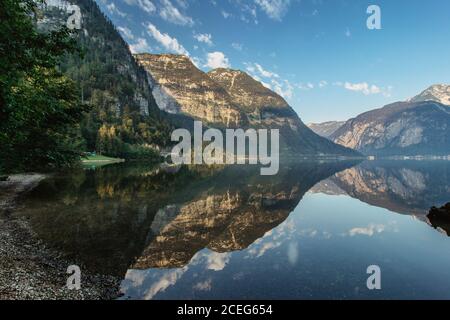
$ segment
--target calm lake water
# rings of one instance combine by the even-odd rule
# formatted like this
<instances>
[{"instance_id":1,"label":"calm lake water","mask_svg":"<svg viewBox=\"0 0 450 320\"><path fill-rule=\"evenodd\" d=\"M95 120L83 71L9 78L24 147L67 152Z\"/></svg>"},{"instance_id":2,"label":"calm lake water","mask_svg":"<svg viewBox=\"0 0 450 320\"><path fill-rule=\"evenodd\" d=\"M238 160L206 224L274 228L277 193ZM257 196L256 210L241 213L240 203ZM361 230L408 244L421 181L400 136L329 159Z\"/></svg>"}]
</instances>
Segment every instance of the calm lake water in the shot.
<instances>
[{"instance_id":1,"label":"calm lake water","mask_svg":"<svg viewBox=\"0 0 450 320\"><path fill-rule=\"evenodd\" d=\"M429 221L426 216L431 206L440 206L450 201L450 161L367 161L362 163L350 162L305 162L284 165L276 177L261 177L258 168L250 166L216 168L192 167L157 169L144 164L121 164L79 171L47 179L24 200L24 209L17 213L28 217L33 228L44 241L94 271L122 277L121 290L124 294L123 299L302 299L321 298L330 299L429 298L450 299L450 237L450 220ZM381 267L382 290L368 290L366 284L370 264Z\"/></svg>"}]
</instances>

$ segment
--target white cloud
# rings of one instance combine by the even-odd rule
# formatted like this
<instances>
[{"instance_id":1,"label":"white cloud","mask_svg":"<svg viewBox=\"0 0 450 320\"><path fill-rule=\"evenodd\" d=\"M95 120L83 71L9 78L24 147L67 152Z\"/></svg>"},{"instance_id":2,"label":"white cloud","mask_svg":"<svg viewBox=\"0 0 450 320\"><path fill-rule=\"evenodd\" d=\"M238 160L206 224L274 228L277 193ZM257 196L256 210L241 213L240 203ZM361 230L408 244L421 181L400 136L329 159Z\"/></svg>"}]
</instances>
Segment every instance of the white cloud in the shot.
<instances>
[{"instance_id":1,"label":"white cloud","mask_svg":"<svg viewBox=\"0 0 450 320\"><path fill-rule=\"evenodd\" d=\"M116 14L122 17L124 17L127 15L124 12L120 11L114 3L111 3L106 6L108 10L111 14Z\"/></svg>"},{"instance_id":2,"label":"white cloud","mask_svg":"<svg viewBox=\"0 0 450 320\"><path fill-rule=\"evenodd\" d=\"M143 9L144 11L148 13L152 13L156 11L156 8L154 4L149 0L138 0L139 7Z\"/></svg>"},{"instance_id":3,"label":"white cloud","mask_svg":"<svg viewBox=\"0 0 450 320\"><path fill-rule=\"evenodd\" d=\"M187 0L176 0L177 4L184 9L187 9L189 6L189 4Z\"/></svg>"},{"instance_id":4,"label":"white cloud","mask_svg":"<svg viewBox=\"0 0 450 320\"><path fill-rule=\"evenodd\" d=\"M279 78L279 75L270 71L265 70L262 66L256 63L255 62L255 66L257 70L261 75L262 76L268 78Z\"/></svg>"},{"instance_id":5,"label":"white cloud","mask_svg":"<svg viewBox=\"0 0 450 320\"><path fill-rule=\"evenodd\" d=\"M273 80L272 79L273 88L274 86L274 91L284 98L287 99L291 99L293 96L293 90L294 88L288 80L285 80L281 83L277 81Z\"/></svg>"},{"instance_id":6,"label":"white cloud","mask_svg":"<svg viewBox=\"0 0 450 320\"><path fill-rule=\"evenodd\" d=\"M377 94L381 93L381 89L375 85L370 85L366 82L358 83L353 83L345 82L344 84L344 88L348 90L353 91L361 92L365 95Z\"/></svg>"},{"instance_id":7,"label":"white cloud","mask_svg":"<svg viewBox=\"0 0 450 320\"><path fill-rule=\"evenodd\" d=\"M125 291L134 290L140 292L144 295L144 299L149 300L155 297L159 293L163 292L170 287L176 285L177 281L189 270L188 266L178 269L173 269L163 273L158 277L152 277L148 270L141 270L131 269L126 272L122 285Z\"/></svg>"},{"instance_id":8,"label":"white cloud","mask_svg":"<svg viewBox=\"0 0 450 320\"><path fill-rule=\"evenodd\" d=\"M234 42L233 44L232 42L232 46L235 50L239 51L242 51L243 49L243 44Z\"/></svg>"},{"instance_id":9,"label":"white cloud","mask_svg":"<svg viewBox=\"0 0 450 320\"><path fill-rule=\"evenodd\" d=\"M219 253L208 251L207 253L199 252L193 256L189 264L189 265L176 269L169 269L161 272L157 277L153 276L148 270L128 270L125 276L123 283L124 288L128 290L134 289L133 290L144 293L144 299L149 300L153 298L159 293L163 292L170 287L175 286L180 279L189 271L191 266L199 265L202 269L207 270L220 271L224 269L229 262L231 257L231 253ZM207 291L212 288L212 279L209 278L202 282L199 282L193 286L193 289Z\"/></svg>"},{"instance_id":10,"label":"white cloud","mask_svg":"<svg viewBox=\"0 0 450 320\"><path fill-rule=\"evenodd\" d=\"M134 38L134 36L130 29L126 28L128 27L123 27L119 26L117 28L120 33L125 37L130 40L133 40Z\"/></svg>"},{"instance_id":11,"label":"white cloud","mask_svg":"<svg viewBox=\"0 0 450 320\"><path fill-rule=\"evenodd\" d=\"M130 50L133 54L140 53L147 53L151 51L151 49L147 42L147 40L143 38L138 38L136 43L132 44L129 46Z\"/></svg>"},{"instance_id":12,"label":"white cloud","mask_svg":"<svg viewBox=\"0 0 450 320\"><path fill-rule=\"evenodd\" d=\"M191 60L194 65L198 68L200 68L201 64L201 60L197 57L192 57Z\"/></svg>"},{"instance_id":13,"label":"white cloud","mask_svg":"<svg viewBox=\"0 0 450 320\"><path fill-rule=\"evenodd\" d=\"M213 52L207 54L207 62L204 67L208 67L213 69L220 68L229 68L230 64L228 58L221 52Z\"/></svg>"},{"instance_id":14,"label":"white cloud","mask_svg":"<svg viewBox=\"0 0 450 320\"><path fill-rule=\"evenodd\" d=\"M310 228L305 229L299 230L299 234L304 237L308 237L313 238L317 236L318 234L318 230Z\"/></svg>"},{"instance_id":15,"label":"white cloud","mask_svg":"<svg viewBox=\"0 0 450 320\"><path fill-rule=\"evenodd\" d=\"M249 23L253 21L256 24L258 24L257 13L256 6L254 2L247 0L235 0L237 1L233 1L234 5L238 8L239 12L236 13L236 16L242 21L246 23ZM228 18L232 14L226 15L228 14L221 14L225 17L223 18Z\"/></svg>"},{"instance_id":16,"label":"white cloud","mask_svg":"<svg viewBox=\"0 0 450 320\"><path fill-rule=\"evenodd\" d=\"M260 64L256 63L244 63L245 66L246 64L246 69L251 73L255 73L260 76L266 78L279 78L279 75L273 72L267 70L263 68Z\"/></svg>"},{"instance_id":17,"label":"white cloud","mask_svg":"<svg viewBox=\"0 0 450 320\"><path fill-rule=\"evenodd\" d=\"M333 85L345 88L346 90L363 93L365 95L370 95L381 94L386 97L391 97L391 95L393 88L392 86L382 87L377 86L372 84L372 85L366 82L357 83L345 82L337 81L339 82L333 82Z\"/></svg>"},{"instance_id":18,"label":"white cloud","mask_svg":"<svg viewBox=\"0 0 450 320\"><path fill-rule=\"evenodd\" d=\"M323 88L327 86L328 84L328 82L324 80L323 80L319 82L318 86L321 88Z\"/></svg>"},{"instance_id":19,"label":"white cloud","mask_svg":"<svg viewBox=\"0 0 450 320\"><path fill-rule=\"evenodd\" d=\"M272 90L272 88L271 84L267 83L263 81L260 81L263 86L271 90ZM259 81L258 79L257 81Z\"/></svg>"},{"instance_id":20,"label":"white cloud","mask_svg":"<svg viewBox=\"0 0 450 320\"><path fill-rule=\"evenodd\" d=\"M307 91L311 90L315 88L315 85L313 83L310 82L306 83L301 83L296 86L301 90L303 90Z\"/></svg>"},{"instance_id":21,"label":"white cloud","mask_svg":"<svg viewBox=\"0 0 450 320\"><path fill-rule=\"evenodd\" d=\"M212 35L210 34L206 34L206 33L204 34L194 34L194 38L199 42L204 43L209 45L213 45L212 39Z\"/></svg>"},{"instance_id":22,"label":"white cloud","mask_svg":"<svg viewBox=\"0 0 450 320\"><path fill-rule=\"evenodd\" d=\"M381 224L371 224L367 227L353 228L348 233L348 235L352 237L356 235L365 235L370 237L374 235L374 234L381 233L386 230L386 226Z\"/></svg>"},{"instance_id":23,"label":"white cloud","mask_svg":"<svg viewBox=\"0 0 450 320\"><path fill-rule=\"evenodd\" d=\"M262 256L268 251L272 249L274 249L278 247L283 243L279 242L269 242L271 241L263 243L263 244L256 253L256 257L260 257Z\"/></svg>"},{"instance_id":24,"label":"white cloud","mask_svg":"<svg viewBox=\"0 0 450 320\"><path fill-rule=\"evenodd\" d=\"M260 77L254 74L250 74L251 77L255 80L259 82L265 87L271 90L272 90L272 85L268 83L263 81Z\"/></svg>"},{"instance_id":25,"label":"white cloud","mask_svg":"<svg viewBox=\"0 0 450 320\"><path fill-rule=\"evenodd\" d=\"M210 291L212 288L212 279L210 278L205 281L201 282L199 282L193 286L194 291L195 290L202 291Z\"/></svg>"},{"instance_id":26,"label":"white cloud","mask_svg":"<svg viewBox=\"0 0 450 320\"><path fill-rule=\"evenodd\" d=\"M299 256L298 243L296 242L292 242L290 243L289 244L287 254L289 263L292 265L296 265Z\"/></svg>"},{"instance_id":27,"label":"white cloud","mask_svg":"<svg viewBox=\"0 0 450 320\"><path fill-rule=\"evenodd\" d=\"M291 2L291 0L255 0L255 2L260 8L262 10L266 13L268 17L274 20L281 21L283 17L286 13L287 12Z\"/></svg>"},{"instance_id":28,"label":"white cloud","mask_svg":"<svg viewBox=\"0 0 450 320\"><path fill-rule=\"evenodd\" d=\"M294 86L287 80L283 80L277 73L264 69L260 64L256 63L243 63L246 67L246 71L257 81L261 82L264 86L274 91L285 99L289 99L293 97L294 91ZM269 83L265 82L260 79L265 78Z\"/></svg>"},{"instance_id":29,"label":"white cloud","mask_svg":"<svg viewBox=\"0 0 450 320\"><path fill-rule=\"evenodd\" d=\"M173 53L181 54L189 56L189 52L179 43L177 39L171 37L166 33L161 33L153 24L149 23L148 22L147 29L148 33L159 43L167 50Z\"/></svg>"},{"instance_id":30,"label":"white cloud","mask_svg":"<svg viewBox=\"0 0 450 320\"><path fill-rule=\"evenodd\" d=\"M148 13L153 13L156 11L156 7L152 1L148 0L123 0L129 5L136 5L143 10Z\"/></svg>"},{"instance_id":31,"label":"white cloud","mask_svg":"<svg viewBox=\"0 0 450 320\"><path fill-rule=\"evenodd\" d=\"M161 4L160 15L163 19L174 24L184 26L190 26L194 25L194 22L192 18L183 14L172 4L170 0L161 0Z\"/></svg>"},{"instance_id":32,"label":"white cloud","mask_svg":"<svg viewBox=\"0 0 450 320\"><path fill-rule=\"evenodd\" d=\"M351 32L349 28L347 28L345 33L346 37L351 37Z\"/></svg>"},{"instance_id":33,"label":"white cloud","mask_svg":"<svg viewBox=\"0 0 450 320\"><path fill-rule=\"evenodd\" d=\"M176 283L183 275L188 269L187 267L183 267L185 268L172 270L163 275L157 282L153 283L151 287L149 288L145 294L145 298L146 300L150 300L160 292L164 292L167 288L176 284Z\"/></svg>"},{"instance_id":34,"label":"white cloud","mask_svg":"<svg viewBox=\"0 0 450 320\"><path fill-rule=\"evenodd\" d=\"M383 89L383 95L386 97L391 97L393 88L393 86L388 86L387 88Z\"/></svg>"},{"instance_id":35,"label":"white cloud","mask_svg":"<svg viewBox=\"0 0 450 320\"><path fill-rule=\"evenodd\" d=\"M231 15L231 14L223 10L222 9L221 13L224 18L227 19L232 16Z\"/></svg>"},{"instance_id":36,"label":"white cloud","mask_svg":"<svg viewBox=\"0 0 450 320\"><path fill-rule=\"evenodd\" d=\"M207 258L206 265L206 269L215 271L219 271L223 270L228 263L231 257L230 253L221 253L211 252L210 254L206 255L206 260Z\"/></svg>"}]
</instances>

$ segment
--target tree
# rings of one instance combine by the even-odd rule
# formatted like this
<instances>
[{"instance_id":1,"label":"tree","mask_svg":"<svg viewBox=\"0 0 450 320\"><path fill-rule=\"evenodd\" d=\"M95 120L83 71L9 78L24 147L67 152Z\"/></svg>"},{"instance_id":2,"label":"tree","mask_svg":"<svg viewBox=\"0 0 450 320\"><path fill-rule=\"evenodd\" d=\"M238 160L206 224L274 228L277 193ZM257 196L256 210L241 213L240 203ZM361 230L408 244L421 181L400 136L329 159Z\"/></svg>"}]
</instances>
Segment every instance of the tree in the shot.
<instances>
[{"instance_id":1,"label":"tree","mask_svg":"<svg viewBox=\"0 0 450 320\"><path fill-rule=\"evenodd\" d=\"M52 167L70 166L79 160L82 145L80 141L78 125L88 107L79 102L80 95L74 82L62 74L57 67L65 54L79 53L78 46L71 33L66 27L45 33L38 31L34 20L37 5L44 0L2 0L2 9L0 13L0 170L9 171L31 170Z\"/></svg>"}]
</instances>

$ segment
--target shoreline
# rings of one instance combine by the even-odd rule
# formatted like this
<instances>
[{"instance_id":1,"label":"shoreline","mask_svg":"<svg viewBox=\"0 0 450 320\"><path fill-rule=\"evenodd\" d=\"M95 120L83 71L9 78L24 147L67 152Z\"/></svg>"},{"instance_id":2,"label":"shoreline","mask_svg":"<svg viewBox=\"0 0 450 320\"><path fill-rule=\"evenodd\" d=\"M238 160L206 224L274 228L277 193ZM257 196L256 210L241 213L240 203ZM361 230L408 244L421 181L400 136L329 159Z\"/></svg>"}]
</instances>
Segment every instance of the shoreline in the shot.
<instances>
[{"instance_id":1,"label":"shoreline","mask_svg":"<svg viewBox=\"0 0 450 320\"><path fill-rule=\"evenodd\" d=\"M78 264L65 257L62 253L47 247L32 230L26 219L15 217L12 213L20 207L19 200L20 196L34 188L48 176L39 174L22 174L10 176L7 181L0 181L0 300L52 300L56 299L71 300L108 300L118 298L121 279L117 277L103 275L87 272L83 272L84 268L80 265L82 271L81 278L81 290L69 290L66 286L67 279L70 275L66 273L68 266Z\"/></svg>"}]
</instances>

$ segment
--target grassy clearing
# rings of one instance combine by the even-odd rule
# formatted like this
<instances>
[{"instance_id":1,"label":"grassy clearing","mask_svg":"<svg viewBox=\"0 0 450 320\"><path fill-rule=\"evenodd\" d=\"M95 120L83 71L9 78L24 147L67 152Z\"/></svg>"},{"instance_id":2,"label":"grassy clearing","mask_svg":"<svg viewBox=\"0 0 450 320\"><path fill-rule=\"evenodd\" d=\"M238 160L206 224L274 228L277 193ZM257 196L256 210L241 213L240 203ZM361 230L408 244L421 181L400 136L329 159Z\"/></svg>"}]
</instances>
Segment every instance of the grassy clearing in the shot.
<instances>
[{"instance_id":1,"label":"grassy clearing","mask_svg":"<svg viewBox=\"0 0 450 320\"><path fill-rule=\"evenodd\" d=\"M123 162L124 160L122 159L109 157L101 155L97 155L93 156L88 156L84 158L82 158L82 162L84 163L101 162Z\"/></svg>"}]
</instances>

